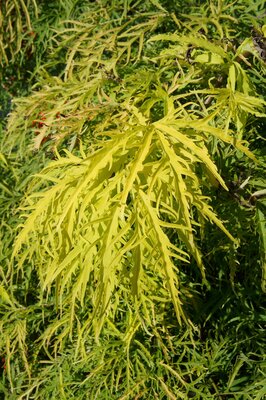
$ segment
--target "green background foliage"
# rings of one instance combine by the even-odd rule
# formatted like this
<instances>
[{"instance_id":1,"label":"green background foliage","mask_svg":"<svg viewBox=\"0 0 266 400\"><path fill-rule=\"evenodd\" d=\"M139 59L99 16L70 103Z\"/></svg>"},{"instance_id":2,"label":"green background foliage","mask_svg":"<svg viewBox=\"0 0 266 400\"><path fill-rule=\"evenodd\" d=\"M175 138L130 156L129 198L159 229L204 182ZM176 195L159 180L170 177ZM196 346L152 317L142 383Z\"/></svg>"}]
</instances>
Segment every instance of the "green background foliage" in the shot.
<instances>
[{"instance_id":1,"label":"green background foliage","mask_svg":"<svg viewBox=\"0 0 266 400\"><path fill-rule=\"evenodd\" d=\"M266 51L264 2L218 0L209 2L133 1L27 1L20 0L14 3L7 1L0 9L1 90L0 171L0 330L1 374L0 392L8 399L76 398L81 399L263 399L266 393L265 344L266 239L265 234L265 101L263 97Z\"/></svg>"}]
</instances>

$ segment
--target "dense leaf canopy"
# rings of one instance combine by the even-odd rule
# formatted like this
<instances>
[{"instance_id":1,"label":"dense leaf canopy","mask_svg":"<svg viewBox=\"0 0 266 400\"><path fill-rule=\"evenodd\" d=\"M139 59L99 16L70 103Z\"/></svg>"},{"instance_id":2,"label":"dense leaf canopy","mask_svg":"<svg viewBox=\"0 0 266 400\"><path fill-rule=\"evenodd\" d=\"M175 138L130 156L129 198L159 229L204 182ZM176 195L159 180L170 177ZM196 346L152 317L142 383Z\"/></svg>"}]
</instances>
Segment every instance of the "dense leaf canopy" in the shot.
<instances>
[{"instance_id":1,"label":"dense leaf canopy","mask_svg":"<svg viewBox=\"0 0 266 400\"><path fill-rule=\"evenodd\" d=\"M222 0L175 2L164 0L111 0L87 1L7 0L0 8L0 98L2 102L0 132L0 351L2 356L0 392L8 399L178 399L263 399L266 394L265 339L263 332L266 284L265 167L265 102L263 88L265 84L266 36L264 1Z\"/></svg>"}]
</instances>

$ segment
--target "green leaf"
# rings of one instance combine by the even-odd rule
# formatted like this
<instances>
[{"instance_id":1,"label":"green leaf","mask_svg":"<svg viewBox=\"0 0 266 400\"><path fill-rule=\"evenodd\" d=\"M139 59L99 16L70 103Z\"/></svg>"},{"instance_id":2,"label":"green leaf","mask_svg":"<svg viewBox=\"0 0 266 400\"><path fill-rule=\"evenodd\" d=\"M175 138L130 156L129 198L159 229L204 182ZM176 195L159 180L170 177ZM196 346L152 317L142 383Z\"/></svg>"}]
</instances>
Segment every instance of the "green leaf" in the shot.
<instances>
[{"instance_id":1,"label":"green leaf","mask_svg":"<svg viewBox=\"0 0 266 400\"><path fill-rule=\"evenodd\" d=\"M204 53L196 55L193 59L196 62L206 64L222 64L224 63L224 59L218 54L217 54L209 52L208 53Z\"/></svg>"}]
</instances>

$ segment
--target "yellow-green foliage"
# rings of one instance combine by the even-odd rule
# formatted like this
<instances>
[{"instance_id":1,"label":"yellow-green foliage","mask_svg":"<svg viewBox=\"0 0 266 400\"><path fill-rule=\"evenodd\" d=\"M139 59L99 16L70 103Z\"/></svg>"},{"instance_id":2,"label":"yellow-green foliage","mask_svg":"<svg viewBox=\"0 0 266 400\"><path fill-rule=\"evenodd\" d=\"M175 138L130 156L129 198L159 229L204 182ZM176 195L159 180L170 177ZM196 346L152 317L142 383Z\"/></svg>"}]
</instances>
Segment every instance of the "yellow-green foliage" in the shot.
<instances>
[{"instance_id":1,"label":"yellow-green foliage","mask_svg":"<svg viewBox=\"0 0 266 400\"><path fill-rule=\"evenodd\" d=\"M0 65L7 65L11 61L13 61L16 54L21 50L23 38L32 33L32 26L30 14L30 10L37 14L37 5L35 0L3 0L0 5Z\"/></svg>"},{"instance_id":2,"label":"yellow-green foliage","mask_svg":"<svg viewBox=\"0 0 266 400\"><path fill-rule=\"evenodd\" d=\"M187 267L197 265L200 272L198 282L208 286L208 270L200 249L200 241L205 236L205 224L216 226L224 233L223 246L227 251L239 245L239 237L233 237L211 203L209 192L214 187L225 193L228 187L215 162L215 154L222 148L224 152L244 155L253 164L259 161L248 148L245 136L250 117L262 118L265 102L254 89L252 65L258 74L265 70L265 65L251 38L237 47L230 42L236 18L229 15L227 2L218 1L203 9L203 15L178 15L166 11L162 4L153 0L151 10L127 17L131 2L124 2L124 14L116 19L103 3L75 21L65 21L54 37L54 49L48 63L38 72L39 81L28 97L18 99L9 120L2 148L7 154L18 153L17 159L32 157L37 151L46 155L46 166L32 177L19 209L20 223L0 294L14 333L8 333L5 319L0 328L9 341L6 370L13 391L15 378L10 365L11 354L19 353L30 382L21 399L33 394L40 398L46 372L58 378L61 398L69 398L67 368L60 357L66 352L70 363L91 366L80 386L91 385L88 398L138 399L138 392L142 398L187 398L193 388L198 399L219 394L216 386L197 386L213 363L218 371L224 349L213 346L203 368L198 361L195 336L200 333L188 310L191 305L197 310L197 295L194 285L185 278ZM32 360L36 360L39 352L45 354L47 366L39 379L31 380L34 368L27 360L26 317L30 322L35 311L39 316L36 332L41 332ZM33 303L26 310L16 299L16 283L33 281L39 290ZM233 368L227 389L231 388L243 361ZM178 360L171 364L172 344L176 341ZM190 363L189 371L181 368L185 362ZM7 285L14 287L9 295ZM159 359L153 362L156 351Z\"/></svg>"},{"instance_id":3,"label":"yellow-green foliage","mask_svg":"<svg viewBox=\"0 0 266 400\"><path fill-rule=\"evenodd\" d=\"M56 146L67 138L69 149L60 155L56 153L57 160L50 163L33 182L29 190L35 193L28 198L26 208L30 213L16 241L14 255L18 257L18 265L23 273L25 260L32 262L38 274L44 298L56 289L56 303L62 314L68 313L69 323L66 330L72 331L76 306L84 306L85 298L90 299L91 309L86 325L94 324L98 335L105 319L114 314L124 291L131 290L137 299L138 306L147 309L146 296L162 290L173 303L178 321L184 318L179 292L178 272L184 262L189 262L189 254L194 257L205 280L204 268L194 235L205 219L214 222L226 233L230 240L234 240L208 204L208 199L202 192L202 186L213 182L227 188L209 154L208 145L211 140L222 141L253 157L239 139L248 112L259 115L258 110L263 107L263 100L249 96L251 86L247 75L231 54L225 51L225 45L215 45L194 33L187 37L175 34L150 36L150 32L163 16L145 16L145 22L114 28L89 26L85 15L83 24L74 23L72 28L61 32L62 46L70 45L63 79L47 77L42 84L44 89L36 91L31 97L21 100L21 105L9 119L9 135L13 141L17 132L31 134L29 128L34 122L41 125L33 144L37 150L45 137ZM201 80L199 54L206 55L207 50L220 56L220 64L229 59L226 88L184 91L185 86ZM191 66L185 59L186 47L190 42L198 48L195 62ZM119 77L128 64L138 62L141 56L143 60L136 72ZM156 42L168 40L179 43L156 53ZM148 50L154 53L152 58L143 55L143 40L149 31ZM86 145L80 147L80 155L71 154L70 150L84 141ZM212 97L210 108L205 106L204 101L208 96ZM183 68L178 60L175 66L173 54L180 55ZM231 121L236 123L236 132L228 128ZM26 111L25 119L17 118L22 109ZM36 120L37 110L46 116ZM175 244L170 240L175 231ZM106 51L111 53L109 59L104 55ZM214 64L211 57L208 64ZM154 43L154 49L149 48Z\"/></svg>"}]
</instances>

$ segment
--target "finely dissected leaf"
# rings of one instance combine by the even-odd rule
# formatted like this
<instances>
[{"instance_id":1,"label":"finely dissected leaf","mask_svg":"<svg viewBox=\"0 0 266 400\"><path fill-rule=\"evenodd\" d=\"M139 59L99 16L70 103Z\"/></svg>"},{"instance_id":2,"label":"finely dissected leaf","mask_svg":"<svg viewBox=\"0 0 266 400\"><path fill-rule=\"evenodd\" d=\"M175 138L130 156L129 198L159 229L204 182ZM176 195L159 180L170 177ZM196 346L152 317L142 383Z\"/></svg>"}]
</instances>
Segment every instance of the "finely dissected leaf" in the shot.
<instances>
[{"instance_id":1,"label":"finely dissected leaf","mask_svg":"<svg viewBox=\"0 0 266 400\"><path fill-rule=\"evenodd\" d=\"M162 267L164 271L166 278L166 282L169 288L174 306L176 315L180 324L181 322L181 318L185 318L181 308L181 303L179 299L178 283L177 276L175 271L174 266L171 260L169 248L171 247L168 237L164 233L160 226L155 210L151 207L150 203L150 199L140 190L139 194L148 213L151 223L156 235L157 243L156 243L159 248L161 255L162 259L158 263L162 263Z\"/></svg>"},{"instance_id":2,"label":"finely dissected leaf","mask_svg":"<svg viewBox=\"0 0 266 400\"><path fill-rule=\"evenodd\" d=\"M153 131L151 130L152 131L148 132L144 135L144 139L136 158L135 159L131 168L130 174L127 178L127 181L123 191L123 194L121 200L122 205L126 205L126 201L130 190L131 190L135 180L140 172L142 171L143 167L143 161L146 159L149 152L152 139Z\"/></svg>"},{"instance_id":3,"label":"finely dissected leaf","mask_svg":"<svg viewBox=\"0 0 266 400\"><path fill-rule=\"evenodd\" d=\"M204 270L200 254L194 241L194 237L193 236L189 210L190 209L190 205L188 197L188 190L186 185L182 177L182 174L190 176L190 172L183 168L178 158L162 135L159 136L165 151L170 160L171 165L175 178L176 184L175 188L176 192L176 200L181 202L179 219L183 222L183 226L181 226L180 231L182 238L185 242L190 251L193 255L197 262L204 277Z\"/></svg>"},{"instance_id":4,"label":"finely dissected leaf","mask_svg":"<svg viewBox=\"0 0 266 400\"><path fill-rule=\"evenodd\" d=\"M173 127L172 127L165 123L159 122L155 122L155 127L168 134L174 137L180 143L181 143L186 146L187 149L191 149L196 156L197 156L199 161L203 162L207 167L209 170L226 190L226 186L217 171L217 167L215 165L211 160L208 155L206 147L205 149L198 146L190 139L179 131Z\"/></svg>"},{"instance_id":5,"label":"finely dissected leaf","mask_svg":"<svg viewBox=\"0 0 266 400\"><path fill-rule=\"evenodd\" d=\"M180 36L177 34L160 34L152 37L149 41L160 41L165 40L167 41L178 42L192 46L190 45L192 45L196 47L200 47L210 51L212 53L214 53L218 55L223 58L225 58L228 56L222 47L218 46L211 42L203 38L194 36L192 35L184 36Z\"/></svg>"}]
</instances>

